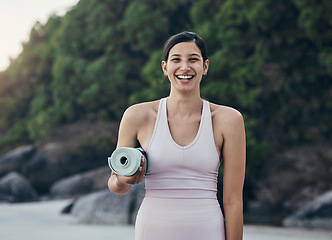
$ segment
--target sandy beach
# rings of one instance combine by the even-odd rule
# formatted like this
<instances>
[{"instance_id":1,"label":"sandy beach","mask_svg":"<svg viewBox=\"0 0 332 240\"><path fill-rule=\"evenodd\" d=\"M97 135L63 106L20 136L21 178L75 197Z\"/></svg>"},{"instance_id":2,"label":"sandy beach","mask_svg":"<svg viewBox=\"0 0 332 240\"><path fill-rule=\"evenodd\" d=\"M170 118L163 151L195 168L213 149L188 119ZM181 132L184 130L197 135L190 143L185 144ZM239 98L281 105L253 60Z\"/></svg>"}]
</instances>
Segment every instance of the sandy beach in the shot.
<instances>
[{"instance_id":1,"label":"sandy beach","mask_svg":"<svg viewBox=\"0 0 332 240\"><path fill-rule=\"evenodd\" d=\"M58 201L48 201L31 203L17 204L0 203L0 240L20 240L24 239L43 240L56 240L60 239L69 240L130 240L134 240L134 228L132 225L128 226L89 225L78 223L76 219L70 215L64 215L60 213L63 208L72 201L68 200L62 200ZM245 225L244 230L244 240L312 240L316 239L323 240L332 240L332 230L317 229L313 230L290 228L285 228L262 226Z\"/></svg>"}]
</instances>

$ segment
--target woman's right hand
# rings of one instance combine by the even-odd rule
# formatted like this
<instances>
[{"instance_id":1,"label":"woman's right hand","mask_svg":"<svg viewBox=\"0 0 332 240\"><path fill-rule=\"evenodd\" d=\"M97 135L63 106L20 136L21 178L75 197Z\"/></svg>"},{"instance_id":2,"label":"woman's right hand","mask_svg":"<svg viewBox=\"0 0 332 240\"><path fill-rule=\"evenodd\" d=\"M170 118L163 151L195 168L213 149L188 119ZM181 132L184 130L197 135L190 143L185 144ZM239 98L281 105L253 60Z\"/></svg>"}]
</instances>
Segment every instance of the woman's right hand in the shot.
<instances>
[{"instance_id":1,"label":"woman's right hand","mask_svg":"<svg viewBox=\"0 0 332 240\"><path fill-rule=\"evenodd\" d=\"M134 175L130 176L126 176L120 175L115 174L117 178L118 181L123 184L127 184L132 185L140 183L143 179L145 174L146 168L146 160L144 156L142 156L141 160L141 164L137 171Z\"/></svg>"}]
</instances>

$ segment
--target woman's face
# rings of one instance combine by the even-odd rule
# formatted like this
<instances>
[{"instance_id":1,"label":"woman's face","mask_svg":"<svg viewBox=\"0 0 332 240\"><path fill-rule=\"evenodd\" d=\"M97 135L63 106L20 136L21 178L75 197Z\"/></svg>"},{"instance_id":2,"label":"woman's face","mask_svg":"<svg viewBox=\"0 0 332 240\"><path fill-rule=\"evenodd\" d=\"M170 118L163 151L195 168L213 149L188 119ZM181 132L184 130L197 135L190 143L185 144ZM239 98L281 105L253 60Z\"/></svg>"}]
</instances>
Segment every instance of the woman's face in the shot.
<instances>
[{"instance_id":1,"label":"woman's face","mask_svg":"<svg viewBox=\"0 0 332 240\"><path fill-rule=\"evenodd\" d=\"M188 91L194 89L199 90L200 83L203 75L207 73L209 62L208 60L204 61L202 57L201 52L194 42L182 42L175 45L171 48L167 62L163 61L162 63L162 67L164 74L168 76L169 80L171 83L172 87L182 91Z\"/></svg>"}]
</instances>

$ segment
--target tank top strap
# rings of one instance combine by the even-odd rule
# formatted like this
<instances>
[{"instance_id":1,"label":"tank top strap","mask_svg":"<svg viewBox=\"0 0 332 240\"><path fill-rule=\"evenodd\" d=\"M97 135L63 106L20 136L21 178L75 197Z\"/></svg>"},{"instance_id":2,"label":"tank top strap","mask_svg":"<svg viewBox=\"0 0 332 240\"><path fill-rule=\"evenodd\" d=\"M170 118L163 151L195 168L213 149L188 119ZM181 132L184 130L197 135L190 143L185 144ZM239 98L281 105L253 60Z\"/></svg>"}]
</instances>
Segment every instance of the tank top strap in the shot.
<instances>
[{"instance_id":1,"label":"tank top strap","mask_svg":"<svg viewBox=\"0 0 332 240\"><path fill-rule=\"evenodd\" d=\"M210 105L209 101L205 100L203 100L204 104L203 102L204 106L204 113L203 112L202 115L204 114L204 117L207 121L206 120L206 125L208 125L209 129L210 127L212 131L212 119ZM213 132L212 133L213 135Z\"/></svg>"},{"instance_id":2,"label":"tank top strap","mask_svg":"<svg viewBox=\"0 0 332 240\"><path fill-rule=\"evenodd\" d=\"M166 122L167 120L167 98L169 97L164 97L166 98L162 98L160 101L160 115L161 119L165 120Z\"/></svg>"},{"instance_id":3,"label":"tank top strap","mask_svg":"<svg viewBox=\"0 0 332 240\"><path fill-rule=\"evenodd\" d=\"M209 103L208 101L203 99L203 106L201 118L203 131L209 131L209 134L211 134L210 130L212 129L211 111L210 110ZM212 133L213 135L213 132Z\"/></svg>"},{"instance_id":4,"label":"tank top strap","mask_svg":"<svg viewBox=\"0 0 332 240\"><path fill-rule=\"evenodd\" d=\"M148 153L150 149L156 137L156 136L162 127L159 126L164 126L165 124L164 125L166 111L165 106L166 108L166 99L168 98L164 97L166 98L161 98L159 102L158 110L155 123L154 129L152 137L150 141L149 148L148 146L147 151ZM159 128L159 131L158 130Z\"/></svg>"}]
</instances>

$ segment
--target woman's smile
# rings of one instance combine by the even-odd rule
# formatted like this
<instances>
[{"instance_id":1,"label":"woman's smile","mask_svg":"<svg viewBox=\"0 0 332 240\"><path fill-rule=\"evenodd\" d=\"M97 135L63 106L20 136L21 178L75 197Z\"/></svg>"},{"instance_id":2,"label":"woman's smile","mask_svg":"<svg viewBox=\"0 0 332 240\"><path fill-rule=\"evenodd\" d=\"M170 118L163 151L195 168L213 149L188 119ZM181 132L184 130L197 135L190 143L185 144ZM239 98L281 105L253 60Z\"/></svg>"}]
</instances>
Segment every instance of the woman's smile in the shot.
<instances>
[{"instance_id":1,"label":"woman's smile","mask_svg":"<svg viewBox=\"0 0 332 240\"><path fill-rule=\"evenodd\" d=\"M176 77L180 82L187 83L191 81L194 77L194 75L186 75L182 74L180 75L176 75Z\"/></svg>"}]
</instances>

